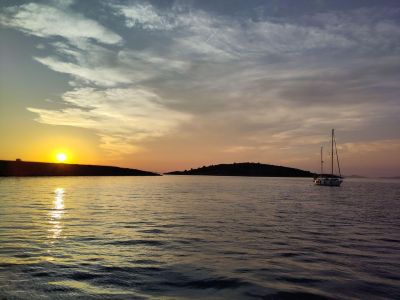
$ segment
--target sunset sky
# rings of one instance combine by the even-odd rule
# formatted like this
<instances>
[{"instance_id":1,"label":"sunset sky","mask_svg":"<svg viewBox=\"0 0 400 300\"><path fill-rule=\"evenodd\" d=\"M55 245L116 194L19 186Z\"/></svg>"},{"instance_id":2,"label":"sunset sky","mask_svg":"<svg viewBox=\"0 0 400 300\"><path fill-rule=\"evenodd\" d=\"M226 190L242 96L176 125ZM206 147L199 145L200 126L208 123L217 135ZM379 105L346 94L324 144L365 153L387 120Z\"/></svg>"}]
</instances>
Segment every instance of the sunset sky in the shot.
<instances>
[{"instance_id":1,"label":"sunset sky","mask_svg":"<svg viewBox=\"0 0 400 300\"><path fill-rule=\"evenodd\" d=\"M328 161L330 129L335 127L343 173L371 176L400 176L400 1L360 1L282 1L92 1L1 1L0 19L0 159L21 159L31 161L54 161L57 153L66 153L69 162L124 166L159 172L186 169L210 164L251 161L289 166L318 172L320 145L325 146L324 159Z\"/></svg>"}]
</instances>

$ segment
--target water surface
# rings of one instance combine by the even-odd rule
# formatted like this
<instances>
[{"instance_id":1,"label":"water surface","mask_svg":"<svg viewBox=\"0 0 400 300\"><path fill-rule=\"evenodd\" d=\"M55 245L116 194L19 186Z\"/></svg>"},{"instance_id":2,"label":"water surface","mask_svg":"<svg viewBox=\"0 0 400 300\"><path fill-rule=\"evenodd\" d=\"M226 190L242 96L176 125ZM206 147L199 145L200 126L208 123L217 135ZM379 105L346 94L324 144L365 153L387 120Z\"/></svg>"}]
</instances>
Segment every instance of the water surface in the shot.
<instances>
[{"instance_id":1,"label":"water surface","mask_svg":"<svg viewBox=\"0 0 400 300\"><path fill-rule=\"evenodd\" d=\"M108 177L0 178L0 298L21 299L149 299L159 298L170 299L400 299L400 181L346 180L341 188L312 186L310 179L190 176L164 176L160 177Z\"/></svg>"}]
</instances>

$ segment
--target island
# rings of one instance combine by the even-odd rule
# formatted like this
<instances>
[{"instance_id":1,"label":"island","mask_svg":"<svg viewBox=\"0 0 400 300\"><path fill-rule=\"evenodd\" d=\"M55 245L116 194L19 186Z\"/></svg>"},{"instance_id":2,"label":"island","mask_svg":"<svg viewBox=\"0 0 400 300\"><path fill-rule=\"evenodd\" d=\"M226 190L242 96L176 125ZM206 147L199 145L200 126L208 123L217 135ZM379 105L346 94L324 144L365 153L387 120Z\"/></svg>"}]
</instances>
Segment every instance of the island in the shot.
<instances>
[{"instance_id":1,"label":"island","mask_svg":"<svg viewBox=\"0 0 400 300\"><path fill-rule=\"evenodd\" d=\"M381 179L400 179L400 176L391 176L389 177L378 177Z\"/></svg>"},{"instance_id":2,"label":"island","mask_svg":"<svg viewBox=\"0 0 400 300\"><path fill-rule=\"evenodd\" d=\"M115 167L111 166L89 165L78 164L56 163L34 162L30 162L18 160L14 161L4 160L0 160L0 176L4 177L7 176L160 176L160 174L135 169Z\"/></svg>"},{"instance_id":3,"label":"island","mask_svg":"<svg viewBox=\"0 0 400 300\"><path fill-rule=\"evenodd\" d=\"M224 176L240 176L263 177L313 177L315 174L311 172L299 169L281 166L257 163L247 162L242 163L222 164L215 165L205 166L199 168L182 171L176 171L165 173L167 175L201 175Z\"/></svg>"}]
</instances>

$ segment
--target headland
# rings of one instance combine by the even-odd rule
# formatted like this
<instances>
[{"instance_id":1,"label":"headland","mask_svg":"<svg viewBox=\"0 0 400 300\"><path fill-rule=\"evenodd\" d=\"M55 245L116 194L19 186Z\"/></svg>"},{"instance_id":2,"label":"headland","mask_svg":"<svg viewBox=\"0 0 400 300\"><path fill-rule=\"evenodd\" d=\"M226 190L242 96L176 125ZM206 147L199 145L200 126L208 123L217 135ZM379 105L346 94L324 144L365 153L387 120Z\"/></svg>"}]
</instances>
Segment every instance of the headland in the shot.
<instances>
[{"instance_id":1,"label":"headland","mask_svg":"<svg viewBox=\"0 0 400 300\"><path fill-rule=\"evenodd\" d=\"M160 176L160 174L147 171L127 168L123 168L111 166L89 165L78 164L56 163L34 162L30 162L18 160L14 161L0 160L0 176L18 176L22 177L25 176Z\"/></svg>"}]
</instances>

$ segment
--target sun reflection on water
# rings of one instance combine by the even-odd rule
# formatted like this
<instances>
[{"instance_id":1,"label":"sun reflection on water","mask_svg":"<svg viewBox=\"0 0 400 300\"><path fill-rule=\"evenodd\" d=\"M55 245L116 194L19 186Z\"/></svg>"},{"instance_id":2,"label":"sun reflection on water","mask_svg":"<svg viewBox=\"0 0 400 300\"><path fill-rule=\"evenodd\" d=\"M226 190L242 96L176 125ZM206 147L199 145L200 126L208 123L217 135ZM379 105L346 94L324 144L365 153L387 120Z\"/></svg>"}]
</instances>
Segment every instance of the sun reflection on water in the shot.
<instances>
[{"instance_id":1,"label":"sun reflection on water","mask_svg":"<svg viewBox=\"0 0 400 300\"><path fill-rule=\"evenodd\" d=\"M61 238L62 230L63 230L62 217L65 211L64 210L64 196L65 192L64 188L56 188L54 192L55 194L53 204L53 206L49 213L50 219L49 218L49 223L51 226L49 230L49 237L53 240L52 242L57 239Z\"/></svg>"}]
</instances>

